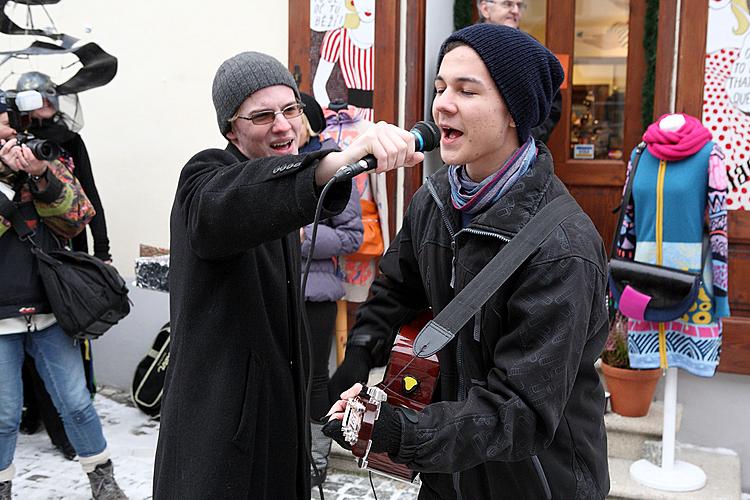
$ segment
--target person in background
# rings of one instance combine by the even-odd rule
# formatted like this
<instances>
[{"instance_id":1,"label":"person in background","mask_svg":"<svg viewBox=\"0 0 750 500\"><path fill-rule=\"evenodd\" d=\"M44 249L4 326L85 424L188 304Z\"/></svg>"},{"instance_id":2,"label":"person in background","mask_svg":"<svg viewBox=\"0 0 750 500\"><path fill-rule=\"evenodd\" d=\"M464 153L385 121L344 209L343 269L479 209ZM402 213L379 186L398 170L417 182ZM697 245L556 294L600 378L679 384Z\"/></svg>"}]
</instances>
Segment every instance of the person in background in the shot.
<instances>
[{"instance_id":1,"label":"person in background","mask_svg":"<svg viewBox=\"0 0 750 500\"><path fill-rule=\"evenodd\" d=\"M104 208L96 185L89 155L85 144L81 136L77 131L73 131L65 119L59 105L61 96L57 96L56 85L49 76L43 73L34 71L21 74L16 85L16 91L35 90L43 94L43 108L29 112L32 119L28 131L37 137L49 140L59 145L67 155L71 157L75 166L74 174L97 213L88 226L93 242L93 255L104 262L111 263L110 246L108 235ZM85 231L73 238L73 250L89 252L87 236Z\"/></svg>"},{"instance_id":2,"label":"person in background","mask_svg":"<svg viewBox=\"0 0 750 500\"><path fill-rule=\"evenodd\" d=\"M81 135L74 128L72 122L76 117L66 116L63 112L56 85L47 74L35 71L21 74L16 84L16 91L35 90L41 94L43 99L43 107L29 112L30 121L26 131L39 138L48 140L61 147L65 156L71 158L74 169L72 173L76 177L94 208L96 215L87 226L92 236L95 257L107 263L111 263L110 249L104 210L95 181L87 149ZM25 409L21 425L22 432L34 433L40 418L44 423L45 429L54 445L67 458L72 460L75 456L75 451L66 434L62 423L31 359L27 355L23 368ZM96 391L93 370L93 350L90 340L82 340L79 344L88 388L93 398ZM86 229L72 239L71 244L73 251L89 252L87 233ZM77 96L73 96L73 102L78 103Z\"/></svg>"},{"instance_id":3,"label":"person in background","mask_svg":"<svg viewBox=\"0 0 750 500\"><path fill-rule=\"evenodd\" d=\"M20 240L10 221L15 214L35 232L34 241L45 250L59 248L62 242L80 233L95 213L74 175L70 158L63 156L51 161L38 160L28 147L16 145L16 131L10 128L3 94L0 104L0 221L0 500L10 500L12 483L15 472L13 463L23 404L22 367L25 352L30 354L59 414L82 467L89 479L94 500L122 500L127 498L115 481L112 464L100 421L87 390L78 344L64 332L51 313L43 286L37 274L35 261L28 242Z\"/></svg>"},{"instance_id":4,"label":"person in background","mask_svg":"<svg viewBox=\"0 0 750 500\"><path fill-rule=\"evenodd\" d=\"M304 112L302 116L302 126L300 127L298 140L300 145L299 152L304 153L312 152L324 149L328 150L337 149L337 144L332 138L328 138L321 141L320 134L326 129L326 121L324 113L322 109L314 97L304 92L300 92L301 101L304 106Z\"/></svg>"},{"instance_id":5,"label":"person in background","mask_svg":"<svg viewBox=\"0 0 750 500\"><path fill-rule=\"evenodd\" d=\"M333 343L337 310L336 301L344 297L344 289L338 266L338 257L356 250L361 244L364 233L358 192L353 182L347 207L340 213L320 222L317 231L315 246L305 291L305 306L309 322L312 346L311 359L312 366L311 417L312 456L315 468L312 472L311 481L313 488L325 481L331 444L331 439L322 433L323 419L330 405L327 387L329 376L329 360ZM299 137L300 153L337 148L332 138L321 142L318 135L325 127L325 119L322 109L311 95L300 92L301 100L305 106ZM310 247L313 225L309 224L300 230L302 265L303 272Z\"/></svg>"},{"instance_id":6,"label":"person in background","mask_svg":"<svg viewBox=\"0 0 750 500\"><path fill-rule=\"evenodd\" d=\"M479 14L480 22L507 26L513 28L519 29L523 15L528 7L528 1L540 1L538 0L477 0L477 7ZM546 144L551 134L561 117L562 109L562 100L559 90L553 99L549 114L542 123L531 130L531 134L536 140L544 142Z\"/></svg>"}]
</instances>

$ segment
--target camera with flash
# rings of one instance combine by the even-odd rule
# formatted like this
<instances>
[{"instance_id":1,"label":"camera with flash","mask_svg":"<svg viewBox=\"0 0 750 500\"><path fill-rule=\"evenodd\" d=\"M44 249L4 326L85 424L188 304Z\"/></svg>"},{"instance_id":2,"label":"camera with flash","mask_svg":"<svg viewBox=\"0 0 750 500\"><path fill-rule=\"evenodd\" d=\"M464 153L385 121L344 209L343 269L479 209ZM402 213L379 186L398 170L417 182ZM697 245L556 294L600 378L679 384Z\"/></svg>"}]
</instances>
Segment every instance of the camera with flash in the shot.
<instances>
[{"instance_id":1,"label":"camera with flash","mask_svg":"<svg viewBox=\"0 0 750 500\"><path fill-rule=\"evenodd\" d=\"M49 161L56 159L61 153L61 148L56 144L48 140L38 138L26 131L31 123L30 112L42 108L44 104L42 96L37 90L26 90L15 93L8 93L7 98L7 109L10 126L18 132L16 137L18 145L27 145L37 159Z\"/></svg>"}]
</instances>

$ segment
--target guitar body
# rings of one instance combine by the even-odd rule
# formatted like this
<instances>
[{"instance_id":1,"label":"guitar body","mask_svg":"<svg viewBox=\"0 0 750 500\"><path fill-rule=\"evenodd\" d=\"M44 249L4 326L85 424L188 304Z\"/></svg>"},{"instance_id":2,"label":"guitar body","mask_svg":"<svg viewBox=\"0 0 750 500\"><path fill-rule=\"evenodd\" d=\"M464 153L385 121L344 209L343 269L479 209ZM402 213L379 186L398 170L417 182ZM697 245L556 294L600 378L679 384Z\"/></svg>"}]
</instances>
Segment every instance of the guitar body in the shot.
<instances>
[{"instance_id":1,"label":"guitar body","mask_svg":"<svg viewBox=\"0 0 750 500\"><path fill-rule=\"evenodd\" d=\"M401 327L394 343L383 381L376 385L386 393L388 403L395 407L401 407L419 411L431 403L439 374L439 363L436 355L426 358L416 357L413 352L414 341L424 325L432 318L431 311L426 311L410 323ZM417 474L402 464L397 464L391 461L386 453L370 453L367 459L367 468L379 473L412 483ZM359 434L360 440L368 441L371 437L375 418L373 412L365 411L362 427ZM360 459L364 455L364 448L355 446L352 453Z\"/></svg>"}]
</instances>

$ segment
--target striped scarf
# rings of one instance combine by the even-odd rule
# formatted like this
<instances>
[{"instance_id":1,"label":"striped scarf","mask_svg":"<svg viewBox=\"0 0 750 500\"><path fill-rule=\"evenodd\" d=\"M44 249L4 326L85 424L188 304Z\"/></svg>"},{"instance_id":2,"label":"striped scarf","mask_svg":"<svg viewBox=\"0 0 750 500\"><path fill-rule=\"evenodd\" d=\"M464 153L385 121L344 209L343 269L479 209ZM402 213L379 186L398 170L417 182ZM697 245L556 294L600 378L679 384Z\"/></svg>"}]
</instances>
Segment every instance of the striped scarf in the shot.
<instances>
[{"instance_id":1,"label":"striped scarf","mask_svg":"<svg viewBox=\"0 0 750 500\"><path fill-rule=\"evenodd\" d=\"M518 178L522 176L536 159L537 151L533 138L529 137L527 141L513 153L497 172L478 183L470 179L466 171L465 165L450 165L448 175L451 188L451 198L453 206L458 210L473 215L481 212L493 204L512 187Z\"/></svg>"}]
</instances>

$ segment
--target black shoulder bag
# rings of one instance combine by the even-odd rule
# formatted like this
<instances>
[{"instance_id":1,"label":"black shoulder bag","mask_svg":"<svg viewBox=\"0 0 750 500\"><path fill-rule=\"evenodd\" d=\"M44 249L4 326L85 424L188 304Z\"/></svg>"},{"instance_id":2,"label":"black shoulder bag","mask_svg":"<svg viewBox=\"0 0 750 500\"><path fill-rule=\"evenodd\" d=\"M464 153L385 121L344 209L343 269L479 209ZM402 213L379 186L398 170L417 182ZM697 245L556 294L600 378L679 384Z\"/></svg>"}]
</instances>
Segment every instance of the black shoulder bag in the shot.
<instances>
[{"instance_id":1,"label":"black shoulder bag","mask_svg":"<svg viewBox=\"0 0 750 500\"><path fill-rule=\"evenodd\" d=\"M19 238L23 241L28 241L37 260L39 272L48 301L58 323L68 335L74 338L87 339L98 338L129 313L130 305L126 284L115 268L86 253L64 249L45 251L34 241L35 232L29 228L11 201L10 221Z\"/></svg>"},{"instance_id":2,"label":"black shoulder bag","mask_svg":"<svg viewBox=\"0 0 750 500\"><path fill-rule=\"evenodd\" d=\"M615 256L618 239L627 206L631 198L633 184L639 160L646 143L641 143L637 147L631 170L620 207L620 213L611 249L609 265L609 282L610 290L620 312L629 318L654 322L668 322L679 318L687 312L696 300L702 283L702 269L697 272L690 272L663 266L655 265L619 258ZM702 251L701 267L705 261L708 248L708 239L704 236Z\"/></svg>"}]
</instances>

